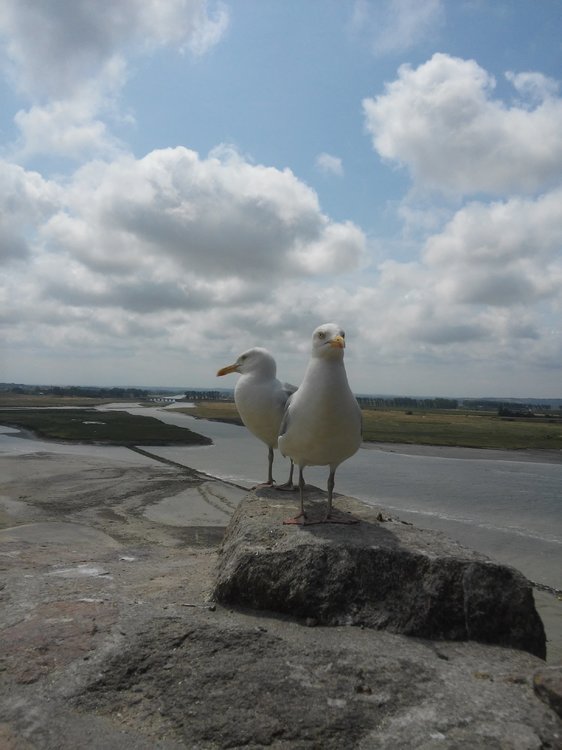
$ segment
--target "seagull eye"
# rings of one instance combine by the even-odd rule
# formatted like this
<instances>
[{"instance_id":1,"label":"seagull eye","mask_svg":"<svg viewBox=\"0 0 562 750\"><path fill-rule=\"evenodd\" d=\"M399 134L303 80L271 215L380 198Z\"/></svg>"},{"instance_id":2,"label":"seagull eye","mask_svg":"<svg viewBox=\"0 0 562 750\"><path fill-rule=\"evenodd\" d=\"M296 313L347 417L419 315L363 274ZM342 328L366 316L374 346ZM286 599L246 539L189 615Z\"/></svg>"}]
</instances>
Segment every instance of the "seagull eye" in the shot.
<instances>
[{"instance_id":1,"label":"seagull eye","mask_svg":"<svg viewBox=\"0 0 562 750\"><path fill-rule=\"evenodd\" d=\"M345 338L345 333L344 331L340 331L340 336L341 334L342 338Z\"/></svg>"},{"instance_id":2,"label":"seagull eye","mask_svg":"<svg viewBox=\"0 0 562 750\"><path fill-rule=\"evenodd\" d=\"M321 339L321 340L325 338L325 333L321 331L321 332L318 333L318 338Z\"/></svg>"}]
</instances>

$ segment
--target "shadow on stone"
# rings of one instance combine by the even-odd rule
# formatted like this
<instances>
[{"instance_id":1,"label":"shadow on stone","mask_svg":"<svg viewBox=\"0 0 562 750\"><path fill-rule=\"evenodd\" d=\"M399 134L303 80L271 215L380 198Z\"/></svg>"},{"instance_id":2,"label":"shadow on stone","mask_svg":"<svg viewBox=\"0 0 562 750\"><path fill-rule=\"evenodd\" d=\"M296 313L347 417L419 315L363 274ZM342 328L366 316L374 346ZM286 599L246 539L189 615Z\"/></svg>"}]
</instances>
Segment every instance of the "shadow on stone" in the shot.
<instances>
[{"instance_id":1,"label":"shadow on stone","mask_svg":"<svg viewBox=\"0 0 562 750\"><path fill-rule=\"evenodd\" d=\"M419 529L395 519L384 520L381 512L352 498L337 496L335 504L340 512L348 513L361 521L352 525L324 524L301 526L283 526L282 521L294 507L294 501L266 488L246 496L231 520L221 546L214 594L217 601L229 605L277 612L327 625L356 625L430 639L471 640L523 649L544 659L546 652L544 628L535 608L531 584L515 569L494 563L483 556L448 539L442 533ZM312 514L319 513L325 502L322 491L312 487L306 502Z\"/></svg>"}]
</instances>

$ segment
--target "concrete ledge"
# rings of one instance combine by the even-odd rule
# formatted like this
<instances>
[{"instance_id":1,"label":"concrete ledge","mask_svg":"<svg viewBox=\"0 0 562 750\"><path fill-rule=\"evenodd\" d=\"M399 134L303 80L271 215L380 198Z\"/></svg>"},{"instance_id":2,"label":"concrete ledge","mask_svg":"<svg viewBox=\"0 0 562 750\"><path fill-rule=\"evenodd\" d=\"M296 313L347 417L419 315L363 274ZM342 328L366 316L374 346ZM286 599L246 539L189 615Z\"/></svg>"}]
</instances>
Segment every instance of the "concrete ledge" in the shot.
<instances>
[{"instance_id":1,"label":"concrete ledge","mask_svg":"<svg viewBox=\"0 0 562 750\"><path fill-rule=\"evenodd\" d=\"M421 529L389 517L384 510L368 506L352 498L337 496L335 506L360 522L352 525L320 524L302 527L283 525L282 520L295 514L297 494L261 489L246 495L230 521L220 551L214 596L220 603L281 613L309 620L309 624L356 625L435 640L472 640L520 649L544 658L546 653L545 631L535 608L531 584L515 569L494 563L485 557L450 540L440 533ZM307 508L318 513L325 503L325 494L315 488L308 488Z\"/></svg>"}]
</instances>

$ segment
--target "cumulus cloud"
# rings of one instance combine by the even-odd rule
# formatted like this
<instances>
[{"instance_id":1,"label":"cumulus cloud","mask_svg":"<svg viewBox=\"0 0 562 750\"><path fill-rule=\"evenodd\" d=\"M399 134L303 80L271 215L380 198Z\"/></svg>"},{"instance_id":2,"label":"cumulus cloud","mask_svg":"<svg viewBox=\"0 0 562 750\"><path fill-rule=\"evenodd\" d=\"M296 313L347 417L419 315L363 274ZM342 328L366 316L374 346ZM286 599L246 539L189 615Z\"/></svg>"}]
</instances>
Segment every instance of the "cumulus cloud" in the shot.
<instances>
[{"instance_id":1,"label":"cumulus cloud","mask_svg":"<svg viewBox=\"0 0 562 750\"><path fill-rule=\"evenodd\" d=\"M190 350L205 339L207 351L215 338L224 348L224 339L246 316L244 337L273 316L294 315L292 285L304 283L313 286L332 272L344 277L353 272L365 254L365 236L352 222L334 223L321 212L316 194L290 172L249 163L230 148L217 149L206 159L184 147L154 151L141 159L122 154L112 162L89 162L38 211L26 269L5 279L6 308L17 307L20 319L9 322L9 339L14 344L25 339L31 345L73 347L82 331L84 343L93 350L116 337L127 337L127 347L144 346L150 339L176 347L185 343ZM20 180L34 183L25 171L17 167ZM312 305L306 302L300 314L310 317Z\"/></svg>"},{"instance_id":2,"label":"cumulus cloud","mask_svg":"<svg viewBox=\"0 0 562 750\"><path fill-rule=\"evenodd\" d=\"M14 118L20 132L20 138L14 149L14 158L25 159L38 154L46 154L50 156L61 156L74 159L96 156L112 156L122 148L117 140L110 132L106 123L96 115L106 106L103 98L87 88L73 99L54 101L43 106L35 105L28 110L19 110Z\"/></svg>"},{"instance_id":3,"label":"cumulus cloud","mask_svg":"<svg viewBox=\"0 0 562 750\"><path fill-rule=\"evenodd\" d=\"M50 216L60 203L61 189L53 182L44 179L36 172L27 171L15 164L0 160L0 260L24 260L30 254L29 239L33 234L36 226Z\"/></svg>"},{"instance_id":4,"label":"cumulus cloud","mask_svg":"<svg viewBox=\"0 0 562 750\"><path fill-rule=\"evenodd\" d=\"M335 156L324 152L316 156L316 167L322 172L339 176L343 176L343 166L341 158Z\"/></svg>"},{"instance_id":5,"label":"cumulus cloud","mask_svg":"<svg viewBox=\"0 0 562 750\"><path fill-rule=\"evenodd\" d=\"M177 273L213 282L223 279L236 279L247 286L275 278L289 278L301 273L309 274L326 273L341 265L344 259L348 267L355 268L364 249L364 236L353 224L333 224L320 211L316 194L288 171L250 164L230 149L217 150L206 160L184 147L151 152L141 160L125 155L109 164L92 164L79 171L68 193L66 208L54 215L44 228L44 237L51 247L58 247L95 272L128 275L132 269L175 277Z\"/></svg>"},{"instance_id":6,"label":"cumulus cloud","mask_svg":"<svg viewBox=\"0 0 562 750\"><path fill-rule=\"evenodd\" d=\"M355 0L352 18L352 28L369 36L374 54L381 55L403 52L426 39L437 28L442 24L444 16L443 0L388 0L373 2L366 0Z\"/></svg>"},{"instance_id":7,"label":"cumulus cloud","mask_svg":"<svg viewBox=\"0 0 562 750\"><path fill-rule=\"evenodd\" d=\"M441 286L447 298L472 305L481 304L497 307L512 307L533 304L549 299L562 301L562 218L560 210L562 190L555 190L534 200L518 198L489 204L473 203L458 211L441 232L428 240L424 252L425 262L442 277Z\"/></svg>"},{"instance_id":8,"label":"cumulus cloud","mask_svg":"<svg viewBox=\"0 0 562 750\"><path fill-rule=\"evenodd\" d=\"M219 41L228 24L228 14L224 5L216 3L209 13L207 0L168 0L164 3L135 0L99 0L94 4L86 0L31 0L24 3L14 0L5 0L0 10L0 33L4 38L5 52L12 79L21 90L34 98L48 97L56 99L66 99L80 88L84 81L103 75L108 64L125 49L149 49L166 45L172 45L201 55Z\"/></svg>"},{"instance_id":9,"label":"cumulus cloud","mask_svg":"<svg viewBox=\"0 0 562 750\"><path fill-rule=\"evenodd\" d=\"M526 75L512 78L521 96L533 92L533 105L517 103L510 107L493 97L495 80L473 60L464 60L439 53L417 68L406 65L401 66L396 80L388 84L383 94L363 101L367 127L373 138L373 146L382 158L407 167L417 183L460 194L483 192L495 193L532 192L557 182L562 169L562 99L555 95L555 86L544 77Z\"/></svg>"}]
</instances>

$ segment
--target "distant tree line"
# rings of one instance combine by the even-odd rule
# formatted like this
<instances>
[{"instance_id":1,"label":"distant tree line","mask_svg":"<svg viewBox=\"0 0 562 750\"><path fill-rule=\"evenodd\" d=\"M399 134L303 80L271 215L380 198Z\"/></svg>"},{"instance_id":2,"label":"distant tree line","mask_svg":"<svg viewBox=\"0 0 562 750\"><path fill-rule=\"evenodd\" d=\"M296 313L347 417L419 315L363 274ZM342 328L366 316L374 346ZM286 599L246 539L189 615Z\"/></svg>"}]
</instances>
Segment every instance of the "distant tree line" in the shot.
<instances>
[{"instance_id":1,"label":"distant tree line","mask_svg":"<svg viewBox=\"0 0 562 750\"><path fill-rule=\"evenodd\" d=\"M459 404L457 399L443 398L424 398L398 397L386 398L378 397L358 396L357 400L361 408L370 408L385 407L404 408L408 409L415 408L438 409L445 409L452 410L457 409Z\"/></svg>"},{"instance_id":2,"label":"distant tree line","mask_svg":"<svg viewBox=\"0 0 562 750\"><path fill-rule=\"evenodd\" d=\"M233 401L233 394L231 391L213 390L191 390L184 393L186 399L190 401L199 401L203 400L216 401Z\"/></svg>"},{"instance_id":3,"label":"distant tree line","mask_svg":"<svg viewBox=\"0 0 562 750\"><path fill-rule=\"evenodd\" d=\"M140 388L118 387L105 388L101 387L77 386L33 386L14 384L2 384L1 389L2 391L26 395L35 395L70 396L86 397L102 399L144 399L148 397L149 391Z\"/></svg>"},{"instance_id":4,"label":"distant tree line","mask_svg":"<svg viewBox=\"0 0 562 750\"><path fill-rule=\"evenodd\" d=\"M532 415L538 411L543 412L551 409L551 404L535 404L511 401L507 402L492 400L479 400L465 399L463 403L466 408L476 410L497 411L499 416L527 416Z\"/></svg>"}]
</instances>

